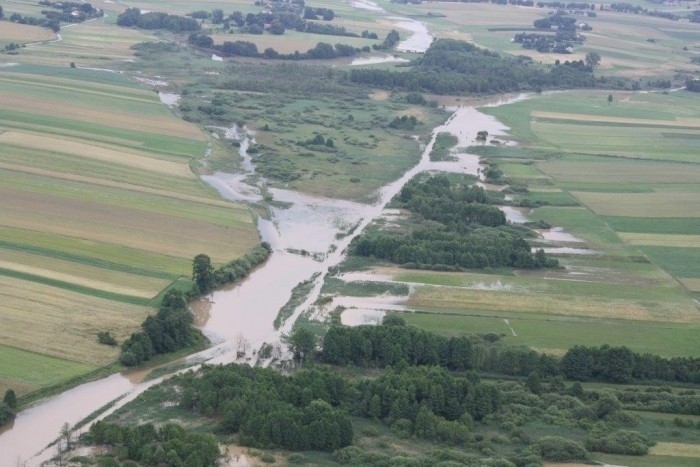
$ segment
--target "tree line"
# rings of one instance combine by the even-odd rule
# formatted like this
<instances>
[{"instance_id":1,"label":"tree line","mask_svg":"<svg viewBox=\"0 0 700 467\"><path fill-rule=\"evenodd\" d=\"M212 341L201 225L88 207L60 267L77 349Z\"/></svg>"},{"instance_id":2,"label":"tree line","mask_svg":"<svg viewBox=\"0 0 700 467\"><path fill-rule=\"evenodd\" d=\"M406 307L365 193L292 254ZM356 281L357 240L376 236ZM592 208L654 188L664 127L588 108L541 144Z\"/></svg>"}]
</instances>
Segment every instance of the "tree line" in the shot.
<instances>
[{"instance_id":1,"label":"tree line","mask_svg":"<svg viewBox=\"0 0 700 467\"><path fill-rule=\"evenodd\" d=\"M600 381L618 384L647 381L658 381L700 384L700 357L681 357L665 358L657 355L636 353L626 347L614 347L607 345L596 347L574 346L560 358L540 353L528 348L501 344L496 335L447 337L406 325L398 315L388 315L381 326L331 327L324 337L319 357L321 361L331 364L380 367L381 368L405 362L411 365L435 365L454 371L475 371L516 376L526 376L534 372L543 377L562 376L574 381ZM700 410L700 398L696 405Z\"/></svg>"},{"instance_id":2,"label":"tree line","mask_svg":"<svg viewBox=\"0 0 700 467\"><path fill-rule=\"evenodd\" d=\"M488 204L489 200L481 187L471 187L465 182L453 186L447 177L440 175L421 181L414 179L403 188L396 200L396 205L429 222L418 222L418 227L408 234L380 231L366 232L355 239L351 245L351 253L360 256L369 256L390 261L407 267L446 270L458 270L467 268L504 267L527 268L555 267L559 262L548 257L540 248L534 255L523 235L532 235L528 228L507 225L505 214L495 206Z\"/></svg>"},{"instance_id":3,"label":"tree line","mask_svg":"<svg viewBox=\"0 0 700 467\"><path fill-rule=\"evenodd\" d=\"M199 31L201 27L199 23L196 19L159 12L154 12L142 13L139 8L128 8L118 16L116 21L117 25L124 27L136 27L142 29L152 30L157 29L164 29L175 32Z\"/></svg>"},{"instance_id":4,"label":"tree line","mask_svg":"<svg viewBox=\"0 0 700 467\"><path fill-rule=\"evenodd\" d=\"M519 91L526 89L559 88L588 88L597 85L591 68L561 64L557 66L545 67L535 64L530 59L505 57L488 50L479 48L467 42L449 39L439 39L434 41L423 56L413 61L412 71L396 71L373 68L354 69L349 72L349 79L353 82L381 88L409 91L422 91L440 94L486 93Z\"/></svg>"},{"instance_id":5,"label":"tree line","mask_svg":"<svg viewBox=\"0 0 700 467\"><path fill-rule=\"evenodd\" d=\"M282 54L270 46L261 53L255 43L248 41L225 41L221 44L215 44L211 36L199 33L191 33L188 38L189 43L199 48L210 49L225 56L236 56L283 60L332 59L342 57L349 57L362 52L368 52L372 49L368 46L358 48L348 45L338 43L334 45L324 42L319 42L312 48L304 52L296 51L292 53ZM374 44L373 48L377 50L386 50L392 48L398 40L398 32L391 30L382 44Z\"/></svg>"}]
</instances>

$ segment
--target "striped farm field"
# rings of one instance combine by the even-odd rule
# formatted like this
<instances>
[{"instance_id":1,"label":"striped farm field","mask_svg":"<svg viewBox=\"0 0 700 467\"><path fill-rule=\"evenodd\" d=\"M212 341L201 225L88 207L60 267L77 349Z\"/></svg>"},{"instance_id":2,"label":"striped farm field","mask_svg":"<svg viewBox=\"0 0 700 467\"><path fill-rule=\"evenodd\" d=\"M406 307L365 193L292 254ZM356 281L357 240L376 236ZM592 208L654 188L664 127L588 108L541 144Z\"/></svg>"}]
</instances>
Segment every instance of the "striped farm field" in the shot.
<instances>
[{"instance_id":1,"label":"striped farm field","mask_svg":"<svg viewBox=\"0 0 700 467\"><path fill-rule=\"evenodd\" d=\"M0 313L0 341L14 352L24 352L21 365L12 374L3 366L4 347L0 349L0 387L13 387L21 394L91 371L114 361L119 349L98 344L97 332L110 331L120 342L137 329L152 308L148 306L169 285L191 274L192 257L205 252L218 264L240 257L259 241L251 212L243 206L224 200L195 176L190 165L205 153L209 140L197 127L173 115L152 90L116 73L36 65L21 65L0 70L0 210L0 299L4 305ZM55 371L42 381L34 376L56 358Z\"/></svg>"}]
</instances>

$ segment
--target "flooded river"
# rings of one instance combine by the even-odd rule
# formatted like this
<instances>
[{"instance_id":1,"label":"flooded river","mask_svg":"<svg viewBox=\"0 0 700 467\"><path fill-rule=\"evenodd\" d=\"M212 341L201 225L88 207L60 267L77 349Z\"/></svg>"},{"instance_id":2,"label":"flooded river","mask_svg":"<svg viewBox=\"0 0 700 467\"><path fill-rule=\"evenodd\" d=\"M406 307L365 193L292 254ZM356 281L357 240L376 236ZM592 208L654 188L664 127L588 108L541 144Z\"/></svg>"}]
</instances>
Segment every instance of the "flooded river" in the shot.
<instances>
[{"instance_id":1,"label":"flooded river","mask_svg":"<svg viewBox=\"0 0 700 467\"><path fill-rule=\"evenodd\" d=\"M220 290L193 305L198 324L215 345L211 348L190 357L186 361L194 366L204 361L211 363L227 363L235 361L253 361L255 353L264 342L280 348L280 337L289 332L296 317L318 299L324 274L343 259L347 246L371 222L380 215L387 204L409 180L422 171L445 170L475 174L478 169L478 155L461 154L454 162L430 162L429 155L437 133L447 131L458 136L461 147L470 144L478 131L485 130L492 136L502 135L505 129L495 118L481 113L472 107L463 107L456 110L445 124L434 129L432 138L425 147L419 163L400 178L380 189L373 205L310 196L286 190L270 189L273 198L286 204L286 208L270 207L270 220L259 219L258 226L262 239L270 243L273 252L268 261L238 285ZM34 466L56 453L54 448L43 449L55 439L62 425L67 422L71 426L112 401L123 396L111 410L118 408L160 380L141 382L142 374L117 374L77 387L40 403L20 413L13 424L0 435L0 465L16 465L18 460ZM219 173L203 178L225 197L235 200L261 201L260 190L243 182L248 173L235 175ZM316 276L314 287L308 298L278 331L274 329L273 322L279 310L290 298L292 289L299 283ZM242 139L241 151L244 158L244 172L252 171L245 135L236 135Z\"/></svg>"}]
</instances>

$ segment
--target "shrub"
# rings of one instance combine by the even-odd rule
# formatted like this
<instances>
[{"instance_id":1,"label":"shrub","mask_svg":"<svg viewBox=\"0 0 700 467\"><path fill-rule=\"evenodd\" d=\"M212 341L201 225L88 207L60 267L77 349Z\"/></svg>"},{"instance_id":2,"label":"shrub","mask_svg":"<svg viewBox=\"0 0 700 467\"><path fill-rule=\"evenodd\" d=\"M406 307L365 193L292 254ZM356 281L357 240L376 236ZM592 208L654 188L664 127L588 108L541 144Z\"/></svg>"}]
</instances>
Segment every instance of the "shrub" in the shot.
<instances>
[{"instance_id":1,"label":"shrub","mask_svg":"<svg viewBox=\"0 0 700 467\"><path fill-rule=\"evenodd\" d=\"M534 445L542 459L549 461L560 462L582 460L587 460L589 455L585 448L574 441L560 437L554 436L540 438Z\"/></svg>"},{"instance_id":2,"label":"shrub","mask_svg":"<svg viewBox=\"0 0 700 467\"><path fill-rule=\"evenodd\" d=\"M593 434L586 439L585 444L588 449L594 451L612 454L635 455L647 455L649 447L656 444L644 435L636 431L626 430L620 430L606 435L597 436Z\"/></svg>"}]
</instances>

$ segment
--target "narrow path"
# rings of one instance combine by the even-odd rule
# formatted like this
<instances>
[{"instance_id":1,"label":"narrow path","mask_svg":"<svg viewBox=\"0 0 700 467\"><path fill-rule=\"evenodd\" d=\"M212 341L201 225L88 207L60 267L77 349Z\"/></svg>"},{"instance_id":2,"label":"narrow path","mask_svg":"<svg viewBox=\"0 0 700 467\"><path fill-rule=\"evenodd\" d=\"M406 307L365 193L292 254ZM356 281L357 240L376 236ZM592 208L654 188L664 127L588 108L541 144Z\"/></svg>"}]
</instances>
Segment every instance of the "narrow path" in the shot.
<instances>
[{"instance_id":1,"label":"narrow path","mask_svg":"<svg viewBox=\"0 0 700 467\"><path fill-rule=\"evenodd\" d=\"M517 334L507 318L504 318L504 321L506 325L507 325L511 332L513 337L517 337Z\"/></svg>"}]
</instances>

